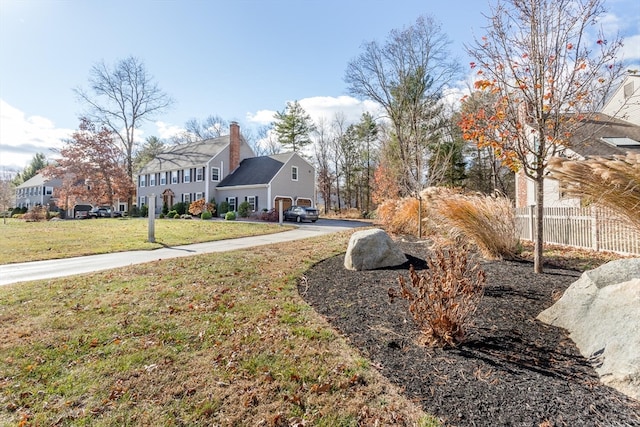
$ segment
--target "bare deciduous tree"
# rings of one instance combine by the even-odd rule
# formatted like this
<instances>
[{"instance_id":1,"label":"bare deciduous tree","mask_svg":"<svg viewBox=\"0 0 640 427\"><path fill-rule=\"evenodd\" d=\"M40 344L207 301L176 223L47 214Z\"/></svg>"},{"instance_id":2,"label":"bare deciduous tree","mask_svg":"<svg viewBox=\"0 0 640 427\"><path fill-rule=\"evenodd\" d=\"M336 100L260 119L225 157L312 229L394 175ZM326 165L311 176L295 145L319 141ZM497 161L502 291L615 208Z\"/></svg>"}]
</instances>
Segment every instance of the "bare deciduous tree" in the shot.
<instances>
[{"instance_id":1,"label":"bare deciduous tree","mask_svg":"<svg viewBox=\"0 0 640 427\"><path fill-rule=\"evenodd\" d=\"M89 83L90 91L80 88L75 89L76 96L88 107L85 116L91 121L99 124L111 130L117 137L120 143L120 149L124 156L126 173L133 179L134 171L133 162L137 144L135 132L145 121L150 120L167 109L173 104L173 100L159 88L147 71L142 61L137 58L130 56L117 62L113 68L109 68L104 62L95 64L90 71Z\"/></svg>"},{"instance_id":2,"label":"bare deciduous tree","mask_svg":"<svg viewBox=\"0 0 640 427\"><path fill-rule=\"evenodd\" d=\"M498 0L491 13L487 34L468 48L468 52L476 61L481 79L476 82L476 88L490 91L499 97L494 107L497 113L486 121L489 131L478 126L471 126L489 138L483 143L497 147L503 161L520 170L535 183L536 214L537 220L535 242L534 270L542 273L544 184L549 159L569 144L569 136L579 127L586 116L596 111L596 107L602 103L612 84L621 73L621 65L616 63L616 55L621 43L619 37L608 38L600 31L589 31L604 14L603 0ZM591 35L595 43L589 43Z\"/></svg>"},{"instance_id":3,"label":"bare deciduous tree","mask_svg":"<svg viewBox=\"0 0 640 427\"><path fill-rule=\"evenodd\" d=\"M442 124L439 116L443 91L458 74L459 66L454 62L448 48L450 41L442 31L440 25L431 17L422 16L411 27L392 31L384 45L373 42L365 44L363 52L354 60L348 64L345 77L351 94L375 101L382 106L391 125L397 142L396 149L402 170L400 187L404 195L418 196L421 189L428 185L429 173L427 166L427 159L429 155L429 144L438 133Z\"/></svg>"}]
</instances>

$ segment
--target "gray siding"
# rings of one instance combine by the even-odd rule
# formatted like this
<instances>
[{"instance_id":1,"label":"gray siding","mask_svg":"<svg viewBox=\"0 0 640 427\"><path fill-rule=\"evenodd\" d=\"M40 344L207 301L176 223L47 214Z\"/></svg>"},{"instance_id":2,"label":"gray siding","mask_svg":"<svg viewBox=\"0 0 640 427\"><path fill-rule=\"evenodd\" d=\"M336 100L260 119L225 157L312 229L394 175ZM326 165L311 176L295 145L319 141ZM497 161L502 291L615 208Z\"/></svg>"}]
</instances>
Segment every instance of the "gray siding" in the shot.
<instances>
[{"instance_id":1,"label":"gray siding","mask_svg":"<svg viewBox=\"0 0 640 427\"><path fill-rule=\"evenodd\" d=\"M316 205L315 192L315 170L313 166L297 154L294 154L285 164L278 174L274 178L271 183L272 192L270 203L273 204L276 197L290 197L295 205L298 199L306 199L311 200L312 207ZM298 173L297 181L292 180L292 167L297 167Z\"/></svg>"}]
</instances>

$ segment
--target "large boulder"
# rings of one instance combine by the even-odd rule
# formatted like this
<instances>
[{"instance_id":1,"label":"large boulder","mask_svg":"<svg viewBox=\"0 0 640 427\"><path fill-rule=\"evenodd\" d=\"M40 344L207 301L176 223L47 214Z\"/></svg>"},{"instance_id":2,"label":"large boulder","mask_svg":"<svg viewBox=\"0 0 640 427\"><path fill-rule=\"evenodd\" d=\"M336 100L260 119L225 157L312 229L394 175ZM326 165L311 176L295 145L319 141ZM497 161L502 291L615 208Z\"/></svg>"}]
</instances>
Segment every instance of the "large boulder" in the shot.
<instances>
[{"instance_id":1,"label":"large boulder","mask_svg":"<svg viewBox=\"0 0 640 427\"><path fill-rule=\"evenodd\" d=\"M350 239L345 257L344 264L345 268L352 270L371 270L379 268L398 266L407 262L406 256L395 244L385 231L378 229L369 229L353 233Z\"/></svg>"},{"instance_id":2,"label":"large boulder","mask_svg":"<svg viewBox=\"0 0 640 427\"><path fill-rule=\"evenodd\" d=\"M567 289L561 298L552 306L539 314L538 319L546 323L567 329L582 354L592 362L602 382L640 401L640 258L613 261L593 270L587 271Z\"/></svg>"}]
</instances>

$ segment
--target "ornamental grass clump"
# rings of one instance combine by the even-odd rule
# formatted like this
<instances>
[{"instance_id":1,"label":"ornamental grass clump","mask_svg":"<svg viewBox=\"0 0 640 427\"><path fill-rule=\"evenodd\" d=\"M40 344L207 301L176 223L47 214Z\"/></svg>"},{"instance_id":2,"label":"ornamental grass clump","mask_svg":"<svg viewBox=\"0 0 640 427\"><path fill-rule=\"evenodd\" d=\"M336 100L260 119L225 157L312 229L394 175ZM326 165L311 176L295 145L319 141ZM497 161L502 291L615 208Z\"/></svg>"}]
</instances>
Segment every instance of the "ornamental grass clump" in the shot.
<instances>
[{"instance_id":1,"label":"ornamental grass clump","mask_svg":"<svg viewBox=\"0 0 640 427\"><path fill-rule=\"evenodd\" d=\"M462 249L450 249L436 248L431 256L427 259L428 269L421 273L416 272L412 264L409 270L409 282L401 275L399 276L400 296L409 302L409 310L423 333L427 345L442 347L454 347L465 340L471 321L471 316L475 313L484 293L485 274L478 263L471 260L469 250L464 246ZM390 297L397 295L392 287Z\"/></svg>"},{"instance_id":2,"label":"ornamental grass clump","mask_svg":"<svg viewBox=\"0 0 640 427\"><path fill-rule=\"evenodd\" d=\"M485 259L515 259L519 249L519 242L516 236L515 221L515 216L512 203L508 198L500 195L469 194L449 192L445 194L433 196L429 201L432 207L430 219L432 223L437 223L437 231L452 240L462 239L474 244Z\"/></svg>"},{"instance_id":3,"label":"ornamental grass clump","mask_svg":"<svg viewBox=\"0 0 640 427\"><path fill-rule=\"evenodd\" d=\"M577 197L587 203L591 202L612 209L624 219L630 225L640 232L640 153L629 153L625 155L618 155L611 158L596 157L578 161L562 158L552 158L549 163L551 172L550 177L559 181L560 187L566 196Z\"/></svg>"},{"instance_id":4,"label":"ornamental grass clump","mask_svg":"<svg viewBox=\"0 0 640 427\"><path fill-rule=\"evenodd\" d=\"M382 222L389 233L402 234L417 235L418 231L418 226L417 222L419 207L419 200L412 197L385 201L378 206L376 214L378 220Z\"/></svg>"}]
</instances>

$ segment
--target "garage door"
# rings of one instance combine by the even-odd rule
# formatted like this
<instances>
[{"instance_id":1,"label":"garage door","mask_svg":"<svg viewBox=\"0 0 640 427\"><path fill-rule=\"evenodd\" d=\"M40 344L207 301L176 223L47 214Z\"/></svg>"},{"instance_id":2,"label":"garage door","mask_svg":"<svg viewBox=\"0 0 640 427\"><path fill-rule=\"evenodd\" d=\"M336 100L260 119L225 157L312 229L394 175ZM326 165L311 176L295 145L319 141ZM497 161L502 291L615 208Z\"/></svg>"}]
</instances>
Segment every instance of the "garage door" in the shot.
<instances>
[{"instance_id":1,"label":"garage door","mask_svg":"<svg viewBox=\"0 0 640 427\"><path fill-rule=\"evenodd\" d=\"M306 199L300 198L297 201L297 205L301 206L310 207L312 206L312 203L310 199Z\"/></svg>"},{"instance_id":2,"label":"garage door","mask_svg":"<svg viewBox=\"0 0 640 427\"><path fill-rule=\"evenodd\" d=\"M282 200L283 206L283 211L290 207L293 203L291 198L280 197L276 197L274 202L274 206L276 210L279 209L279 201Z\"/></svg>"}]
</instances>

